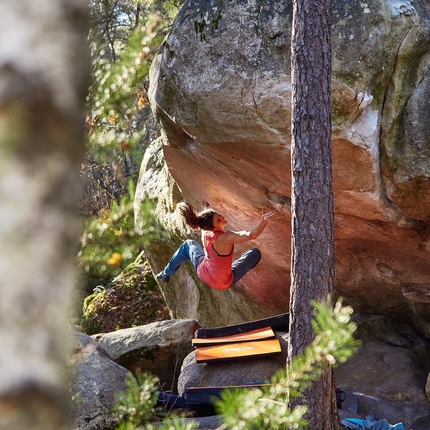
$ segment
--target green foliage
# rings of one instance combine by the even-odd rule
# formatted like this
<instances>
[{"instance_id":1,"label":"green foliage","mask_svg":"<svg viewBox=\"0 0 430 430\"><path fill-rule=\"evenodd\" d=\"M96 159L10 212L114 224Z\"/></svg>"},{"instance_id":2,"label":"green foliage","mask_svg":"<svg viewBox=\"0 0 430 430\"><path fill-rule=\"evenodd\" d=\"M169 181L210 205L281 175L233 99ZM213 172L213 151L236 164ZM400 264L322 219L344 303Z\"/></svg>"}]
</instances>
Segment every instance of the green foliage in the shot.
<instances>
[{"instance_id":1,"label":"green foliage","mask_svg":"<svg viewBox=\"0 0 430 430\"><path fill-rule=\"evenodd\" d=\"M97 217L88 217L84 220L85 230L81 240L81 249L78 254L78 266L86 277L108 280L116 276L127 266L132 263L141 250L142 244L149 244L152 239L160 237L163 233L157 226L155 219L152 213L152 202L145 202L142 206L142 213L144 225L142 235L136 232L134 226L134 185L130 182L128 188L128 194L123 196L119 202L114 201L109 211L101 211Z\"/></svg>"},{"instance_id":2,"label":"green foliage","mask_svg":"<svg viewBox=\"0 0 430 430\"><path fill-rule=\"evenodd\" d=\"M93 159L103 160L120 155L124 151L132 151L138 149L142 152L138 145L148 132L148 127L145 122L141 123L138 117L148 106L147 91L147 85L149 68L154 55L164 36L160 29L160 18L154 14L147 17L145 25L140 26L135 29L115 62L105 56L105 51L101 50L98 56L94 57L93 64L93 81L90 88L89 103L89 112L87 118L87 148ZM95 46L92 51L97 51Z\"/></svg>"},{"instance_id":3,"label":"green foliage","mask_svg":"<svg viewBox=\"0 0 430 430\"><path fill-rule=\"evenodd\" d=\"M290 412L285 394L280 384L269 389L233 390L225 390L222 394L221 400L217 404L217 409L222 416L228 429L236 430L259 429L295 429L303 427L307 423L303 418L306 408L300 405Z\"/></svg>"},{"instance_id":4,"label":"green foliage","mask_svg":"<svg viewBox=\"0 0 430 430\"><path fill-rule=\"evenodd\" d=\"M349 320L354 310L348 306L342 306L341 301L338 301L333 308L330 300L326 303L322 304L317 302L313 302L316 312L312 325L315 334L315 338L311 345L306 348L303 354L297 357L290 366L288 376L290 384L290 391L291 397L297 397L299 388L301 392L320 376L322 371L328 363L334 366L344 362L355 352L359 344L357 340L354 339L353 334L356 329L356 325Z\"/></svg>"},{"instance_id":5,"label":"green foliage","mask_svg":"<svg viewBox=\"0 0 430 430\"><path fill-rule=\"evenodd\" d=\"M95 288L93 294L92 294L88 296L84 299L83 307L83 311L88 313L92 313L94 303L94 299L104 300L103 299L104 295L105 296L106 292L105 288L103 288L99 286ZM90 334L95 334L93 333L88 333L88 331L85 331L85 333Z\"/></svg>"},{"instance_id":6,"label":"green foliage","mask_svg":"<svg viewBox=\"0 0 430 430\"><path fill-rule=\"evenodd\" d=\"M281 429L306 429L306 422L303 418L308 408L304 405L296 405L292 411L288 406L291 400L299 396L314 381L319 377L327 365L337 365L343 363L351 356L358 346L358 342L354 339L353 334L357 326L349 321L353 310L349 307L343 307L340 301L332 308L330 301L324 304L314 303L316 310L316 316L313 325L315 336L313 343L306 348L303 354L295 358L285 371L279 372L273 379L273 385L269 385L263 389L239 390L234 392L227 390L223 392L222 399L216 404L218 412L222 415L227 428L234 430L240 430L262 428L270 430Z\"/></svg>"},{"instance_id":7,"label":"green foliage","mask_svg":"<svg viewBox=\"0 0 430 430\"><path fill-rule=\"evenodd\" d=\"M118 417L122 427L117 428L123 430L131 428L131 425L137 426L153 418L156 413L156 402L157 398L156 393L158 389L158 379L148 373L137 372L135 376L130 373L127 378L126 383L127 390L118 394L117 402L113 410L114 415Z\"/></svg>"},{"instance_id":8,"label":"green foliage","mask_svg":"<svg viewBox=\"0 0 430 430\"><path fill-rule=\"evenodd\" d=\"M126 381L127 390L119 394L113 412L119 418L119 424L115 430L137 430L141 428L140 426L148 422L159 419L158 417L165 415L160 408L156 407L158 384L158 379L146 372L137 372L136 376L129 374ZM157 430L193 430L199 427L194 423L183 423L178 417L174 417L168 421L161 423L156 426ZM145 428L149 430L155 429L151 424L147 424Z\"/></svg>"},{"instance_id":9,"label":"green foliage","mask_svg":"<svg viewBox=\"0 0 430 430\"><path fill-rule=\"evenodd\" d=\"M124 0L90 0L90 16L91 20L90 47L92 58L92 79L87 100L86 125L86 143L87 149L86 160L82 166L82 176L84 183L84 195L81 207L84 213L92 215L99 212L101 208L108 209L112 200L117 199L127 191L127 180L131 179L136 183L142 157L149 142L156 138L158 131L152 116L147 94L150 65L166 33L171 21L159 5L146 1Z\"/></svg>"},{"instance_id":10,"label":"green foliage","mask_svg":"<svg viewBox=\"0 0 430 430\"><path fill-rule=\"evenodd\" d=\"M172 21L176 16L185 2L185 0L164 0L162 6L164 10L168 16Z\"/></svg>"},{"instance_id":11,"label":"green foliage","mask_svg":"<svg viewBox=\"0 0 430 430\"><path fill-rule=\"evenodd\" d=\"M88 284L106 283L116 276L140 253L142 241L157 236L149 202L144 205L142 212L148 225L142 237L135 232L133 214L134 189L145 147L155 136L156 130L149 105L147 93L149 67L171 21L166 15L158 2L126 0L90 0L90 17L91 21L90 46L92 57L92 82L89 89L86 120L87 136L87 150L86 161L82 164L83 196L80 207L83 214L85 231L81 240L81 249L78 256L78 262Z\"/></svg>"},{"instance_id":12,"label":"green foliage","mask_svg":"<svg viewBox=\"0 0 430 430\"><path fill-rule=\"evenodd\" d=\"M150 134L153 122L147 95L149 68L156 52L164 39L174 17L182 5L182 0L155 1L147 0L142 1L124 0L120 2L111 0L92 0L92 25L90 43L92 58L92 82L88 96L87 121L87 148L92 159L102 161L119 158L124 151L138 158L142 152L142 142L152 139ZM139 160L134 164L140 164Z\"/></svg>"},{"instance_id":13,"label":"green foliage","mask_svg":"<svg viewBox=\"0 0 430 430\"><path fill-rule=\"evenodd\" d=\"M184 422L178 417L173 417L168 420L163 422L155 427L150 424L146 426L146 430L196 430L200 428L197 423L192 421Z\"/></svg>"},{"instance_id":14,"label":"green foliage","mask_svg":"<svg viewBox=\"0 0 430 430\"><path fill-rule=\"evenodd\" d=\"M80 206L84 216L84 232L78 257L79 266L87 280L97 279L103 283L118 275L141 251L141 241L157 236L149 202L144 205L142 213L147 223L146 231L141 237L134 231L133 206L134 188L145 148L157 133L149 106L147 94L149 67L172 21L161 6L166 2L166 10L173 14L183 2L179 0L174 1L128 0L90 0L90 47L92 58L92 79L87 100L86 128L87 132L87 159L82 165L82 177L84 184L84 193Z\"/></svg>"}]
</instances>

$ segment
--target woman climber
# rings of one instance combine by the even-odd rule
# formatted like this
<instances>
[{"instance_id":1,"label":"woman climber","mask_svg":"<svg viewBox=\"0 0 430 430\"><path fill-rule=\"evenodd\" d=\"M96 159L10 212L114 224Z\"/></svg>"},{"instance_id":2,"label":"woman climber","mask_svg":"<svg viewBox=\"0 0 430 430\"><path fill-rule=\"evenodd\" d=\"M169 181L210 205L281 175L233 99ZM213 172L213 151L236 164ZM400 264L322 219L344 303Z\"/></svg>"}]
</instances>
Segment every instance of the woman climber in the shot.
<instances>
[{"instance_id":1,"label":"woman climber","mask_svg":"<svg viewBox=\"0 0 430 430\"><path fill-rule=\"evenodd\" d=\"M256 238L261 234L267 225L267 220L275 214L271 212L263 214L259 223L251 231L223 231L228 222L223 216L211 209L206 209L201 212L197 213L189 203L183 203L179 209L189 227L202 230L202 241L204 245L204 250L195 240L186 240L175 253L163 271L156 275L157 279L166 282L173 276L184 262L191 260L199 278L206 284L215 289L222 290L232 287L249 271L257 265L261 258L261 253L259 249L255 248L250 249L243 253L239 259L233 261L234 245L238 243L243 243Z\"/></svg>"}]
</instances>

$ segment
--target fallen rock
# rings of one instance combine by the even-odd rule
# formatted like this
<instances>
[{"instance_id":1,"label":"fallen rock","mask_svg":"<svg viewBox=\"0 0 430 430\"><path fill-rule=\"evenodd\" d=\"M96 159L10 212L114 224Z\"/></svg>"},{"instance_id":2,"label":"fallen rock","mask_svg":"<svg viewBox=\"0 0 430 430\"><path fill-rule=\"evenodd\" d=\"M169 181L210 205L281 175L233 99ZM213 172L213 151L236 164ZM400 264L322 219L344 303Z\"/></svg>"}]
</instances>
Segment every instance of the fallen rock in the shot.
<instances>
[{"instance_id":1,"label":"fallen rock","mask_svg":"<svg viewBox=\"0 0 430 430\"><path fill-rule=\"evenodd\" d=\"M353 316L358 326L356 337L361 340L362 344L356 354L345 363L335 370L336 386L355 393L358 400L358 412L363 418L367 415L372 415L380 419L384 418L391 423L404 422L406 429L425 430L430 429L430 404L426 394L426 382L430 366L430 343L409 326L388 317L362 314Z\"/></svg>"},{"instance_id":2,"label":"fallen rock","mask_svg":"<svg viewBox=\"0 0 430 430\"><path fill-rule=\"evenodd\" d=\"M130 373L128 370L114 362L107 352L90 336L75 332L75 347L70 362L72 373L71 391L73 398L74 411L73 430L111 430L118 424L118 420L112 413L112 409L115 404L117 394L126 389L125 381Z\"/></svg>"},{"instance_id":3,"label":"fallen rock","mask_svg":"<svg viewBox=\"0 0 430 430\"><path fill-rule=\"evenodd\" d=\"M104 334L96 337L99 345L119 364L134 373L138 370L151 372L160 379L160 388L165 391L176 391L176 383L184 357L193 350L191 341L195 332L199 326L195 320L170 320L148 324L143 326L119 330Z\"/></svg>"}]
</instances>

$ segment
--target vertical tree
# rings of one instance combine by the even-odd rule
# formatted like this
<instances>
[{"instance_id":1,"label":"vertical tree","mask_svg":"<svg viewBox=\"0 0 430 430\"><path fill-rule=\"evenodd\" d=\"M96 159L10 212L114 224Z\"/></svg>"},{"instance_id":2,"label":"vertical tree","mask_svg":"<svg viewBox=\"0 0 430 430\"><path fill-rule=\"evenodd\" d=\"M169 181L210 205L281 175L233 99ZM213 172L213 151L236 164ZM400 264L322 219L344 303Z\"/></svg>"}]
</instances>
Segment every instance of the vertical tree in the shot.
<instances>
[{"instance_id":1,"label":"vertical tree","mask_svg":"<svg viewBox=\"0 0 430 430\"><path fill-rule=\"evenodd\" d=\"M291 48L292 88L292 146L291 150L292 176L292 251L290 311L291 315L289 357L297 356L314 338L311 323L313 315L312 300L323 301L334 291L334 232L331 153L331 59L330 0L293 0L293 24ZM302 400L308 407L309 428L316 430L340 428L335 399L334 381L331 367L327 365L322 377L310 387Z\"/></svg>"},{"instance_id":2,"label":"vertical tree","mask_svg":"<svg viewBox=\"0 0 430 430\"><path fill-rule=\"evenodd\" d=\"M83 154L84 102L88 86L89 68L87 40L88 31L86 1L53 0L47 1L22 0L0 2L0 242L2 246L0 257L0 345L0 430L58 430L71 428L68 422L69 402L67 360L70 352L71 338L68 326L75 276L73 269L80 224L76 208L80 192L79 183L79 167Z\"/></svg>"}]
</instances>

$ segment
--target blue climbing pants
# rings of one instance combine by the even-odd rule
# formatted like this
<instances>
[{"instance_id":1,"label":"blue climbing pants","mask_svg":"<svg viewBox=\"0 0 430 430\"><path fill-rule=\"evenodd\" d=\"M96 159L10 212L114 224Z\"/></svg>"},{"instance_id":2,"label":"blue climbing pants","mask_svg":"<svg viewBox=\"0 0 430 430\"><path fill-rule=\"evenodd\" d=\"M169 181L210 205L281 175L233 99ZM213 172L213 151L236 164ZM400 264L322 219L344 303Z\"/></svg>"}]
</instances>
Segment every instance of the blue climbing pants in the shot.
<instances>
[{"instance_id":1,"label":"blue climbing pants","mask_svg":"<svg viewBox=\"0 0 430 430\"><path fill-rule=\"evenodd\" d=\"M182 263L186 262L191 260L195 270L197 271L197 267L203 259L205 254L203 249L196 241L190 240L185 240L172 257L169 263L165 266L164 273L169 277L175 274L179 269Z\"/></svg>"}]
</instances>

